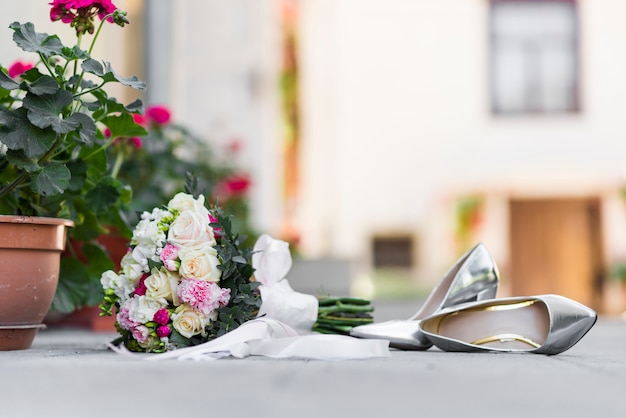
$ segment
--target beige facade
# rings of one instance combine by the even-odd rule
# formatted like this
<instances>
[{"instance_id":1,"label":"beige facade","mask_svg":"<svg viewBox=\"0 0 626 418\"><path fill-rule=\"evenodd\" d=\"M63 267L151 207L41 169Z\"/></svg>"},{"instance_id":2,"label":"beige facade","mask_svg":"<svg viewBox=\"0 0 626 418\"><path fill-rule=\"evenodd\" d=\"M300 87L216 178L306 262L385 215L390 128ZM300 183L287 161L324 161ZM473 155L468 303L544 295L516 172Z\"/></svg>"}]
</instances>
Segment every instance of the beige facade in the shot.
<instances>
[{"instance_id":1,"label":"beige facade","mask_svg":"<svg viewBox=\"0 0 626 418\"><path fill-rule=\"evenodd\" d=\"M279 88L281 38L280 0L182 1L168 11L167 1L116 1L120 7L130 8L143 29L142 9L160 12L160 26L144 32L142 48L138 34L114 29L113 40L101 48L122 74L140 72L142 60L165 70L151 76L148 95L152 100L165 101L174 109L175 119L219 145L235 139L244 143L239 163L251 172L253 223L262 231L280 235L286 212L292 213L302 255L308 258L330 257L351 260L357 273L370 274L376 254L372 251L377 238L407 237L413 241L410 277L422 284L434 283L464 247L481 239L489 248L503 271L503 294L539 289L577 295L581 287L590 304L597 295L597 281L613 262L626 260L626 201L618 195L626 180L626 120L620 98L626 96L626 55L620 52L626 33L626 2L619 0L577 0L577 111L505 115L493 113L490 102L490 1L479 0L298 0L297 6L300 116L297 199L286 203L283 191L284 176L295 175L284 168ZM5 4L0 29L14 20L35 20L38 30L58 32L62 25L49 22L40 2L24 1ZM557 266L526 270L518 266L532 263L537 254L514 248L539 248L538 241L564 252ZM540 284L557 282L549 277L572 274L563 266L583 259L584 284L554 288ZM459 206L469 198L479 201L472 223L460 233L456 225ZM3 66L21 55L8 40L11 30L1 29L0 55ZM527 237L523 232L532 230L537 209L541 220L553 215L564 223L537 229L557 239L549 241L538 232ZM586 243L580 249L567 244L579 240ZM537 283L535 287L518 286L525 281Z\"/></svg>"}]
</instances>

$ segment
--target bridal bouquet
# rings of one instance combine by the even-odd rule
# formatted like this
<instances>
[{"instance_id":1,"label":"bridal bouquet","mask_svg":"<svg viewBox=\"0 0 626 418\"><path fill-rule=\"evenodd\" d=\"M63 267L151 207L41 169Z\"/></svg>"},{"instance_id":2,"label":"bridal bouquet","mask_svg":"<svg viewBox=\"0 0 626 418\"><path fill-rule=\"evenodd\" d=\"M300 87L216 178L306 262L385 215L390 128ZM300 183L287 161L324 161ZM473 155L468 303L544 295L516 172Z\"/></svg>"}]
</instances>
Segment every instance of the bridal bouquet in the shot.
<instances>
[{"instance_id":1,"label":"bridal bouquet","mask_svg":"<svg viewBox=\"0 0 626 418\"><path fill-rule=\"evenodd\" d=\"M361 358L388 354L387 342L358 340L345 335L354 326L373 322L370 301L354 298L316 297L294 291L286 278L292 264L288 243L263 235L257 240L252 250L239 248L244 238L233 232L230 218L219 208L206 209L204 197L179 192L166 206L143 213L133 233L127 254L122 258L120 272L107 271L100 277L105 296L101 305L102 315L116 315L116 327L121 336L110 347L123 355L129 352L168 353L159 355L160 359L220 356L224 353L240 357L254 354L277 357L298 356L313 358Z\"/></svg>"},{"instance_id":2,"label":"bridal bouquet","mask_svg":"<svg viewBox=\"0 0 626 418\"><path fill-rule=\"evenodd\" d=\"M256 316L261 305L259 283L251 280L253 269L249 262L251 254L250 249L240 249L241 237L232 231L230 219L218 208L207 210L203 196L196 197L180 192L164 207L158 207L149 212L144 212L134 231L128 251L121 261L121 272L107 271L100 277L105 295L101 308L103 315L113 315L113 308L117 310L116 327L121 336L113 344L122 344L131 351L160 353L178 348L196 345L220 337Z\"/></svg>"}]
</instances>

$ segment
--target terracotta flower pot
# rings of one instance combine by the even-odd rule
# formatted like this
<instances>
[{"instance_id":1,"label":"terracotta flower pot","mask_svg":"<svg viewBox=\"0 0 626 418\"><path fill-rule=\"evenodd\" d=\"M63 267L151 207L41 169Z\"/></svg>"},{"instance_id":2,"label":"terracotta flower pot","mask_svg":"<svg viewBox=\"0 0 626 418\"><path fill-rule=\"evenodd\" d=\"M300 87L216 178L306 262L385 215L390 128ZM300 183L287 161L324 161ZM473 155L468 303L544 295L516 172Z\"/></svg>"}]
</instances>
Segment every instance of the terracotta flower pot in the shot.
<instances>
[{"instance_id":1,"label":"terracotta flower pot","mask_svg":"<svg viewBox=\"0 0 626 418\"><path fill-rule=\"evenodd\" d=\"M66 236L66 228L74 225L72 221L54 218L11 216L0 215L0 351L26 349L30 347L38 330L44 327L42 321L50 307L57 288L61 253L65 246Z\"/></svg>"}]
</instances>

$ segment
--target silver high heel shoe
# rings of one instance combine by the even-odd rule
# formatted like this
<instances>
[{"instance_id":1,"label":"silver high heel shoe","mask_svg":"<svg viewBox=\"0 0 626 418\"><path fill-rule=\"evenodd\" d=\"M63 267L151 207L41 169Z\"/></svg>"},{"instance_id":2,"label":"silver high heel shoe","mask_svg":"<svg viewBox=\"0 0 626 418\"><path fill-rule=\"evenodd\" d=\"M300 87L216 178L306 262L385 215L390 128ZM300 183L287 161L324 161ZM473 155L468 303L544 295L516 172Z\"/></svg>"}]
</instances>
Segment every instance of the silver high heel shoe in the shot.
<instances>
[{"instance_id":1,"label":"silver high heel shoe","mask_svg":"<svg viewBox=\"0 0 626 418\"><path fill-rule=\"evenodd\" d=\"M445 351L461 351L466 352L489 351L524 352L552 355L558 354L572 347L590 330L597 320L597 315L595 311L577 302L559 295L541 295L529 297L519 297L496 299L469 303L443 310L421 321L420 329L436 346Z\"/></svg>"},{"instance_id":2,"label":"silver high heel shoe","mask_svg":"<svg viewBox=\"0 0 626 418\"><path fill-rule=\"evenodd\" d=\"M422 319L444 308L467 302L494 298L498 287L499 274L496 264L483 244L479 243L459 259L435 287L419 311L407 320L396 320L353 327L349 335L360 338L389 340L391 347L407 350L425 350L433 345L419 329L419 324Z\"/></svg>"}]
</instances>

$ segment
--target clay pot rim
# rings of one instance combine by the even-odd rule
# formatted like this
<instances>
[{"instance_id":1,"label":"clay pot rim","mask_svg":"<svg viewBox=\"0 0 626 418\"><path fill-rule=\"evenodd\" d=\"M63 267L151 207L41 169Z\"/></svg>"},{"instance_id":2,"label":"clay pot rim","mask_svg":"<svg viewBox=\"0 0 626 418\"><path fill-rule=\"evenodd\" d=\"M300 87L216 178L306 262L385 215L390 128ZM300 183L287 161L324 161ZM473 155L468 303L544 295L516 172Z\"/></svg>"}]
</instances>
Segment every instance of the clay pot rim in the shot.
<instances>
[{"instance_id":1,"label":"clay pot rim","mask_svg":"<svg viewBox=\"0 0 626 418\"><path fill-rule=\"evenodd\" d=\"M21 329L42 329L47 328L45 324L17 324L13 325L0 325L0 331L4 330Z\"/></svg>"},{"instance_id":2,"label":"clay pot rim","mask_svg":"<svg viewBox=\"0 0 626 418\"><path fill-rule=\"evenodd\" d=\"M67 227L74 227L74 222L70 220L61 218L42 217L32 216L6 215L0 215L0 223L8 223L29 224L52 225L63 225Z\"/></svg>"}]
</instances>

